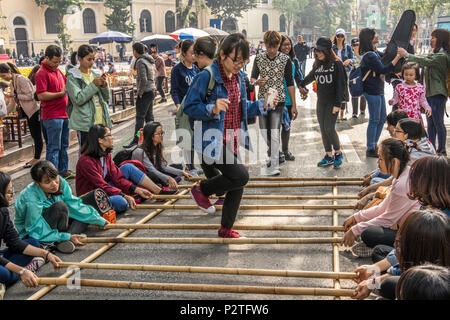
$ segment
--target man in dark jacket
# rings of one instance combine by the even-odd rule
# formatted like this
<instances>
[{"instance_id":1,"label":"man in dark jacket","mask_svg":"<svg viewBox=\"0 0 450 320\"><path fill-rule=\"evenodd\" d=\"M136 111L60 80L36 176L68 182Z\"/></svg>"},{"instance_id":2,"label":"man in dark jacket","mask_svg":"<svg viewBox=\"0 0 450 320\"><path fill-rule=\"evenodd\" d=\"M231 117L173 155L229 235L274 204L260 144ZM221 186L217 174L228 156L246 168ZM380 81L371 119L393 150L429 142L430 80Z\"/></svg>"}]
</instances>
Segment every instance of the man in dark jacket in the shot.
<instances>
[{"instance_id":1,"label":"man in dark jacket","mask_svg":"<svg viewBox=\"0 0 450 320\"><path fill-rule=\"evenodd\" d=\"M298 34L298 42L294 47L295 54L301 65L302 74L305 75L306 62L307 56L309 52L309 49L307 45L303 40L302 36Z\"/></svg>"},{"instance_id":2,"label":"man in dark jacket","mask_svg":"<svg viewBox=\"0 0 450 320\"><path fill-rule=\"evenodd\" d=\"M136 118L135 135L131 143L123 147L128 148L138 144L137 132L148 122L154 121L153 112L153 104L155 96L155 76L154 72L155 64L154 58L147 54L145 48L144 44L138 42L133 45L133 54L136 59L136 70L137 74L136 79L137 90L136 113Z\"/></svg>"}]
</instances>

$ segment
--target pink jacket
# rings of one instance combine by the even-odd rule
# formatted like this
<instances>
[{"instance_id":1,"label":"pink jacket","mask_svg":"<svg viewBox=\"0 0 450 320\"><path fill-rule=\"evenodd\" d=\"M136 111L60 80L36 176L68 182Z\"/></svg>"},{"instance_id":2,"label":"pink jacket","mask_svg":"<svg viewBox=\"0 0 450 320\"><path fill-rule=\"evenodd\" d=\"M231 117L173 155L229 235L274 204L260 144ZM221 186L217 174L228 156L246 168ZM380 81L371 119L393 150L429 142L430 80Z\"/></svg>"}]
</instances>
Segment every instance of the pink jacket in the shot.
<instances>
[{"instance_id":1,"label":"pink jacket","mask_svg":"<svg viewBox=\"0 0 450 320\"><path fill-rule=\"evenodd\" d=\"M407 195L409 188L409 176L410 168L408 165L399 177L393 180L391 191L387 197L378 205L366 210L362 210L354 214L357 224L351 228L355 236L359 236L367 227L374 226L379 226L387 228L393 227L397 228L397 225L401 225L408 215L410 213L419 209L421 204L416 200L410 200Z\"/></svg>"},{"instance_id":2,"label":"pink jacket","mask_svg":"<svg viewBox=\"0 0 450 320\"><path fill-rule=\"evenodd\" d=\"M13 79L11 87L16 90L17 94L17 99L21 107L25 113L29 118L37 111L38 111L40 107L38 102L34 98L35 89L32 83L29 79L22 75L17 74L13 74ZM10 102L7 108L8 112L11 112L16 105L15 99L10 99Z\"/></svg>"},{"instance_id":3,"label":"pink jacket","mask_svg":"<svg viewBox=\"0 0 450 320\"><path fill-rule=\"evenodd\" d=\"M426 97L425 92L425 88L419 83L413 86L407 85L404 81L396 86L393 97L393 105L398 104L400 110L405 111L411 119L412 118L422 120L422 117L420 111L420 107L422 107L426 110L432 111L428 103Z\"/></svg>"}]
</instances>

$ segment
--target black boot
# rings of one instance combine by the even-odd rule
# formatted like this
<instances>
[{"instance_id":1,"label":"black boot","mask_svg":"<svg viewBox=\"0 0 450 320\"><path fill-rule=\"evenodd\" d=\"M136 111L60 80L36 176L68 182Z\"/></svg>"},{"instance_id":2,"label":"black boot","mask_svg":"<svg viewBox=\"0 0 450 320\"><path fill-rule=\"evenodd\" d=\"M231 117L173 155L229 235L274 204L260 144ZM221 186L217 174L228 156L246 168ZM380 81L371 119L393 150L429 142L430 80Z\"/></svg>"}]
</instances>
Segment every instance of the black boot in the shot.
<instances>
[{"instance_id":1,"label":"black boot","mask_svg":"<svg viewBox=\"0 0 450 320\"><path fill-rule=\"evenodd\" d=\"M122 146L127 149L130 148L131 148L137 145L138 143L138 138L136 137L134 137L132 141L127 145Z\"/></svg>"}]
</instances>

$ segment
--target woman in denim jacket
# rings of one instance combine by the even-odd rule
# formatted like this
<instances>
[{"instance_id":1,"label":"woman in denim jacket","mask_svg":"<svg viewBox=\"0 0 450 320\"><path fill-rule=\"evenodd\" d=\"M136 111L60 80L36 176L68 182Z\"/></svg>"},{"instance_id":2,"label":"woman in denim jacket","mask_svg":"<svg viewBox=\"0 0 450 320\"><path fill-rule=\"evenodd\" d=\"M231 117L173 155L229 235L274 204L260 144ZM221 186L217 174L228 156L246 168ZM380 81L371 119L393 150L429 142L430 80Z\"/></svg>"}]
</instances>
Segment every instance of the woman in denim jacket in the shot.
<instances>
[{"instance_id":1,"label":"woman in denim jacket","mask_svg":"<svg viewBox=\"0 0 450 320\"><path fill-rule=\"evenodd\" d=\"M194 129L194 150L198 152L201 157L202 167L208 179L201 182L199 186L194 186L191 190L192 196L201 210L210 213L215 213L215 208L210 202L208 196L215 194L226 194L222 212L221 226L218 232L219 237L228 238L241 238L239 234L231 229L236 218L244 188L248 181L249 177L246 167L240 161L238 155L238 148L240 143L250 150L249 137L247 133L248 124L247 119L253 117L266 114L266 104L264 100L248 101L245 86L245 75L240 70L249 59L249 45L244 36L238 32L227 37L222 43L217 57L211 66L212 72L215 82L215 86L211 93L206 93L210 79L210 72L206 70L202 71L193 81L186 96L184 104L184 112L190 117L191 125ZM277 96L273 104L277 103Z\"/></svg>"}]
</instances>

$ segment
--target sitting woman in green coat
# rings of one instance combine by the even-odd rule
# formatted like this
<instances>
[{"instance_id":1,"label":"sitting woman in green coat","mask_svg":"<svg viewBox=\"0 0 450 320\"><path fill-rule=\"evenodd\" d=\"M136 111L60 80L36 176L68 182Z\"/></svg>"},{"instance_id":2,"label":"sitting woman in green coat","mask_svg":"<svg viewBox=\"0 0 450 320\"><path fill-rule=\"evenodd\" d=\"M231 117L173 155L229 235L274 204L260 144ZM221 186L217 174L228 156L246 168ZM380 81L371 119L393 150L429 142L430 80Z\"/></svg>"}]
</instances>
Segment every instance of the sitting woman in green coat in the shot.
<instances>
[{"instance_id":1,"label":"sitting woman in green coat","mask_svg":"<svg viewBox=\"0 0 450 320\"><path fill-rule=\"evenodd\" d=\"M88 45L81 45L76 53L75 51L71 57L71 65L68 66L66 74L67 79L66 88L70 98L68 112L70 118L69 123L69 128L77 131L80 149L86 140L89 129L95 124L103 124L111 129L112 125L108 109L109 89L105 75L100 73L96 69L92 69L95 61L95 53L93 48ZM79 67L75 67L78 59Z\"/></svg>"},{"instance_id":2,"label":"sitting woman in green coat","mask_svg":"<svg viewBox=\"0 0 450 320\"><path fill-rule=\"evenodd\" d=\"M43 159L31 167L30 173L33 180L20 194L15 203L15 216L14 223L19 234L20 238L29 237L33 238L44 244L56 243L56 249L63 253L71 253L75 251L75 246L80 246L85 245L79 240L85 236L79 235L86 230L88 224L92 224L100 226L104 226L108 223L93 207L83 204L81 199L72 195L71 189L68 183L58 175L58 172L52 163Z\"/></svg>"}]
</instances>

